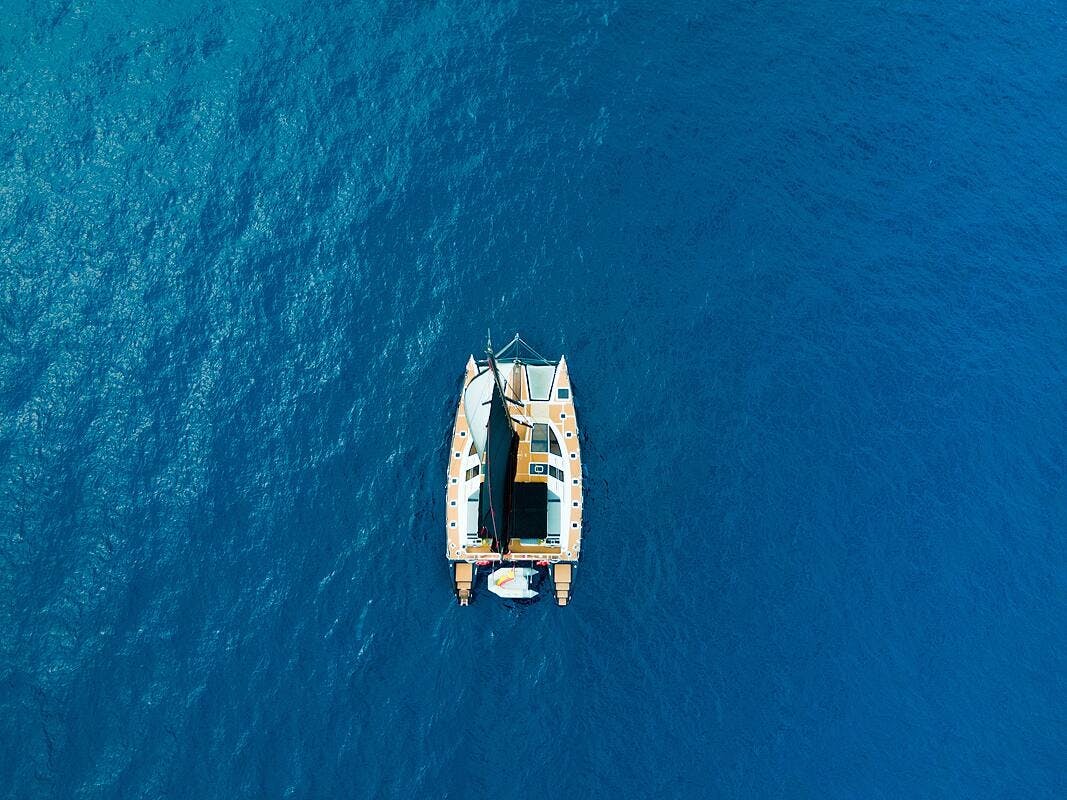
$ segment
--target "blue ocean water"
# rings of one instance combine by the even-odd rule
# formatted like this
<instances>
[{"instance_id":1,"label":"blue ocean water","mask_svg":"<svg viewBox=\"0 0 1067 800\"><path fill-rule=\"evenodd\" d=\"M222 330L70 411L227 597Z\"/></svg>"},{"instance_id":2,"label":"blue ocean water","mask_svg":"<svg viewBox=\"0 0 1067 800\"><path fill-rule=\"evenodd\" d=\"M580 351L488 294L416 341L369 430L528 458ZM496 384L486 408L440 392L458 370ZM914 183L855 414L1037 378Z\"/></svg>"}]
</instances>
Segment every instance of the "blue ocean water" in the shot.
<instances>
[{"instance_id":1,"label":"blue ocean water","mask_svg":"<svg viewBox=\"0 0 1067 800\"><path fill-rule=\"evenodd\" d=\"M764 2L95 3L5 1L0 36L0 798L389 798L393 797L1054 798L1067 796L1067 59L1067 15L1058 3ZM458 609L442 554L445 451L464 362L490 329L501 342L514 332L571 364L586 459L586 539L572 606L511 608L489 597Z\"/></svg>"}]
</instances>

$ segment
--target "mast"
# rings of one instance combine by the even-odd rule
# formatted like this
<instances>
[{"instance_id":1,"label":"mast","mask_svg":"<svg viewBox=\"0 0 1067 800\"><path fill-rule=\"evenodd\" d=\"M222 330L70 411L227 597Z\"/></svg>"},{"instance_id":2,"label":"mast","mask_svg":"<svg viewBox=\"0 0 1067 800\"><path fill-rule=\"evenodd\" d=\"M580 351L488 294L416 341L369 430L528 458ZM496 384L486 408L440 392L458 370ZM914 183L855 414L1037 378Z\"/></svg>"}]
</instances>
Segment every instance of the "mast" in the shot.
<instances>
[{"instance_id":1,"label":"mast","mask_svg":"<svg viewBox=\"0 0 1067 800\"><path fill-rule=\"evenodd\" d=\"M514 477L518 438L508 409L504 391L491 343L491 339L487 339L487 354L488 366L493 378L493 387L489 411L484 452L484 477L479 508L479 526L481 531L493 539L495 550L502 555L506 552L509 537L507 524L510 508L511 487Z\"/></svg>"}]
</instances>

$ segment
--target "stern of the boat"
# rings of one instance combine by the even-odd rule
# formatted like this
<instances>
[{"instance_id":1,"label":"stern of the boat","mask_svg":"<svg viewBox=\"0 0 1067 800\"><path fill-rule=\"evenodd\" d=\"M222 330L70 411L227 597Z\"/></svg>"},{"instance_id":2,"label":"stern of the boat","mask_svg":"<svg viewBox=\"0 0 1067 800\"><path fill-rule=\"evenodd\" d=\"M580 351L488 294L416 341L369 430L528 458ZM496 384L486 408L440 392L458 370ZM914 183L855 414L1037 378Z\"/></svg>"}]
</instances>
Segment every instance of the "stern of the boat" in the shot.
<instances>
[{"instance_id":1,"label":"stern of the boat","mask_svg":"<svg viewBox=\"0 0 1067 800\"><path fill-rule=\"evenodd\" d=\"M454 567L454 581L457 599L460 606L467 606L470 601L472 590L474 575L474 568L472 564L465 562L455 562Z\"/></svg>"},{"instance_id":2,"label":"stern of the boat","mask_svg":"<svg viewBox=\"0 0 1067 800\"><path fill-rule=\"evenodd\" d=\"M558 563L553 565L552 572L553 581L557 605L561 606L565 606L569 603L572 578L573 574L573 565L569 563Z\"/></svg>"}]
</instances>

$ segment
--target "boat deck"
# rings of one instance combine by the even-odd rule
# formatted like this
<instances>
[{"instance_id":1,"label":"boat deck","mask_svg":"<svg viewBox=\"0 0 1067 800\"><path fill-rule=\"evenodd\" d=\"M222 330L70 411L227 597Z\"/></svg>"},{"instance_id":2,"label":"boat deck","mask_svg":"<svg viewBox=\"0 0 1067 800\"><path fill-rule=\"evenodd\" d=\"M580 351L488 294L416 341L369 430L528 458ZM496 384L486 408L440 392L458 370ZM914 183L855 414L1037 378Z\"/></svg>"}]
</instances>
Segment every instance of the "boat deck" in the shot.
<instances>
[{"instance_id":1,"label":"boat deck","mask_svg":"<svg viewBox=\"0 0 1067 800\"><path fill-rule=\"evenodd\" d=\"M519 402L508 405L519 436L515 483L545 483L549 503L548 524L531 538L511 538L505 558L492 550L490 540L477 537L477 499L482 479L479 456L474 450L462 400L457 404L448 467L446 506L447 558L453 562L547 562L554 572L557 602L564 606L570 599L571 568L559 569L566 562L576 562L580 554L582 525L582 483L581 452L572 390L564 357L556 364L498 361L506 396ZM455 580L460 603L465 605L470 595L471 576L457 570ZM472 357L467 362L464 387L483 369ZM532 380L528 368L537 378Z\"/></svg>"}]
</instances>

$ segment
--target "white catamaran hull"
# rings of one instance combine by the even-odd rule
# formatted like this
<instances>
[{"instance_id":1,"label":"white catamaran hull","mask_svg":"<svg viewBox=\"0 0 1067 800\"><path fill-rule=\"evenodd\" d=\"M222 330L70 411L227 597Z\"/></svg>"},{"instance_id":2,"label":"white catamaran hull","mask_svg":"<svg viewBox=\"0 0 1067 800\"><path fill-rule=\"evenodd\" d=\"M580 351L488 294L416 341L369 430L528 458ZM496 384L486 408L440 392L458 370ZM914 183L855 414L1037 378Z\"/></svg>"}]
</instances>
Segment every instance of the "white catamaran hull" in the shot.
<instances>
[{"instance_id":1,"label":"white catamaran hull","mask_svg":"<svg viewBox=\"0 0 1067 800\"><path fill-rule=\"evenodd\" d=\"M495 353L490 349L484 361L468 360L462 395L456 410L448 467L446 499L446 555L451 564L458 602L467 606L473 595L479 568L508 566L550 570L558 605L569 603L573 568L580 555L582 524L582 468L573 394L565 357L555 361L544 359L517 336L508 346Z\"/></svg>"}]
</instances>

